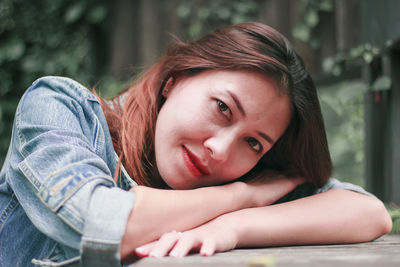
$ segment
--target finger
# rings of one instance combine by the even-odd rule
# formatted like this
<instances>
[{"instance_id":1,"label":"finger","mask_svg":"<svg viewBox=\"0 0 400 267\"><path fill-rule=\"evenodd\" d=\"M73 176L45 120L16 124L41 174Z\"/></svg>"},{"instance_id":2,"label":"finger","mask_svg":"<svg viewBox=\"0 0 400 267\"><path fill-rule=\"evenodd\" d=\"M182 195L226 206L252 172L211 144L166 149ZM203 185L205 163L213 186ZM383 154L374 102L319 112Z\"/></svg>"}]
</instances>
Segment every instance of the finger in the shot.
<instances>
[{"instance_id":1,"label":"finger","mask_svg":"<svg viewBox=\"0 0 400 267\"><path fill-rule=\"evenodd\" d=\"M203 243L200 250L200 255L205 256L210 256L214 255L214 254L216 250L216 246L215 242L211 239L205 239Z\"/></svg>"},{"instance_id":2,"label":"finger","mask_svg":"<svg viewBox=\"0 0 400 267\"><path fill-rule=\"evenodd\" d=\"M149 256L154 257L162 257L168 254L170 250L174 247L177 241L180 237L181 233L174 231L163 234L162 236L156 243L154 247L150 253Z\"/></svg>"},{"instance_id":3,"label":"finger","mask_svg":"<svg viewBox=\"0 0 400 267\"><path fill-rule=\"evenodd\" d=\"M199 247L200 243L200 242L195 239L194 236L188 234L184 234L177 242L174 247L171 251L169 255L173 257L183 257L187 255L188 255L191 250Z\"/></svg>"},{"instance_id":4,"label":"finger","mask_svg":"<svg viewBox=\"0 0 400 267\"><path fill-rule=\"evenodd\" d=\"M145 257L149 256L150 253L153 249L155 245L158 241L154 241L154 242L149 243L142 246L136 248L135 250L136 254L140 257Z\"/></svg>"}]
</instances>

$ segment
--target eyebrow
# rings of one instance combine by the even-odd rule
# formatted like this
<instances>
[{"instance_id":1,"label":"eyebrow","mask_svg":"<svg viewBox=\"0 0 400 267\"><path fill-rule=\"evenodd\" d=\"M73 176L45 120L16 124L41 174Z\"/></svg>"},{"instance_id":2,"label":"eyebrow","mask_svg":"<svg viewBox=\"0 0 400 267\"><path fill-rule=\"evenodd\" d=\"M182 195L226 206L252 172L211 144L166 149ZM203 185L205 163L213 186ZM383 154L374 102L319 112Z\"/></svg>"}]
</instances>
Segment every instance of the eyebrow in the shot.
<instances>
[{"instance_id":1,"label":"eyebrow","mask_svg":"<svg viewBox=\"0 0 400 267\"><path fill-rule=\"evenodd\" d=\"M236 95L232 92L228 91L229 94L234 101L236 105L238 110L239 110L243 117L246 117L246 114L239 100Z\"/></svg>"},{"instance_id":2,"label":"eyebrow","mask_svg":"<svg viewBox=\"0 0 400 267\"><path fill-rule=\"evenodd\" d=\"M228 91L229 94L235 103L237 107L237 108L244 118L246 115L245 111L238 98L233 92ZM257 132L258 135L264 139L269 143L272 145L274 145L275 141L268 135L262 132Z\"/></svg>"},{"instance_id":3,"label":"eyebrow","mask_svg":"<svg viewBox=\"0 0 400 267\"><path fill-rule=\"evenodd\" d=\"M260 136L264 139L269 143L272 145L274 145L275 141L268 135L261 132L257 132L259 136Z\"/></svg>"}]
</instances>

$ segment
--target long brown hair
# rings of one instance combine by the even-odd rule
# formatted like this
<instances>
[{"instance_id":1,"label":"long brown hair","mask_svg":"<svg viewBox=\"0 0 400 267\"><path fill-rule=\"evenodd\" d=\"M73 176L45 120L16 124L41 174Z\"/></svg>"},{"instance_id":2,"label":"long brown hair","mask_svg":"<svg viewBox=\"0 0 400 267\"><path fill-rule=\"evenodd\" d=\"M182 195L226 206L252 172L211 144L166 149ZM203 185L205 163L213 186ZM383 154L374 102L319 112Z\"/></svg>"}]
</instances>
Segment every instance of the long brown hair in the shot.
<instances>
[{"instance_id":1,"label":"long brown hair","mask_svg":"<svg viewBox=\"0 0 400 267\"><path fill-rule=\"evenodd\" d=\"M127 89L127 97L122 106L121 97L117 96L112 101L113 109L105 101L101 102L110 130L114 147L122 162L130 175L140 184L155 187L166 187L157 170L154 153L154 146L155 126L158 113L164 101L161 91L170 77L177 79L183 75L194 75L201 71L211 69L221 69L228 70L239 69L260 71L276 80L281 91L290 96L293 111L291 121L285 132L273 147L258 163L251 173L259 173L269 169L291 176L301 176L305 178L316 186L321 186L326 182L332 172L332 165L328 149L325 130L315 86L302 61L291 46L287 39L269 26L259 23L246 23L224 27L196 41L187 43L177 41L171 45L164 56Z\"/></svg>"}]
</instances>

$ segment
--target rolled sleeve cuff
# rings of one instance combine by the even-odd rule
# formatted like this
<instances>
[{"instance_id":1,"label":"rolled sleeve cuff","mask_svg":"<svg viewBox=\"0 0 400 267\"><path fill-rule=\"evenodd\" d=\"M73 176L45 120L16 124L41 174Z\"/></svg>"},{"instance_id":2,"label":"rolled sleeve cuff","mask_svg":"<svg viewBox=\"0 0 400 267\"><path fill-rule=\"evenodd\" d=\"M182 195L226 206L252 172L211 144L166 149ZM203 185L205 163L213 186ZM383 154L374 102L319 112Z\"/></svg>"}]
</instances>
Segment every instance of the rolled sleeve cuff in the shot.
<instances>
[{"instance_id":1,"label":"rolled sleeve cuff","mask_svg":"<svg viewBox=\"0 0 400 267\"><path fill-rule=\"evenodd\" d=\"M121 266L119 249L121 240L124 233L128 217L133 207L135 200L135 194L116 187L111 188L99 186L92 196L85 223L81 244L81 258L83 266Z\"/></svg>"}]
</instances>

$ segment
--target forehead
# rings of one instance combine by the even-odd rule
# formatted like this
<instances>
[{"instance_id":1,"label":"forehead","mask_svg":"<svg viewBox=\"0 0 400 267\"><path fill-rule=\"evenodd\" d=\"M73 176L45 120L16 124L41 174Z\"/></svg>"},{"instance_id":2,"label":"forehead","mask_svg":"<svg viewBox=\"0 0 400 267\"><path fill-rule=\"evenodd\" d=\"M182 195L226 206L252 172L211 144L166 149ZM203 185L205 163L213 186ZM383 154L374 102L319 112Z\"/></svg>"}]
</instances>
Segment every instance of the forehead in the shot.
<instances>
[{"instance_id":1,"label":"forehead","mask_svg":"<svg viewBox=\"0 0 400 267\"><path fill-rule=\"evenodd\" d=\"M268 93L278 93L282 90L279 90L278 84L275 79L271 76L267 74L260 71L252 70L208 70L195 75L194 77L196 77L200 80L214 84L221 85L225 84L227 87L230 83L232 85L232 89L241 91L249 93L257 93L249 89L255 88Z\"/></svg>"},{"instance_id":2,"label":"forehead","mask_svg":"<svg viewBox=\"0 0 400 267\"><path fill-rule=\"evenodd\" d=\"M220 70L222 71L209 71L202 73L202 77L207 87L213 92L223 93L235 97L239 101L251 104L245 108L249 111L253 111L257 114L257 110L261 111L265 111L266 108L277 108L282 105L283 106L290 105L290 99L288 95L283 93L279 88L278 84L275 79L268 75L259 71L235 70L226 71Z\"/></svg>"}]
</instances>

